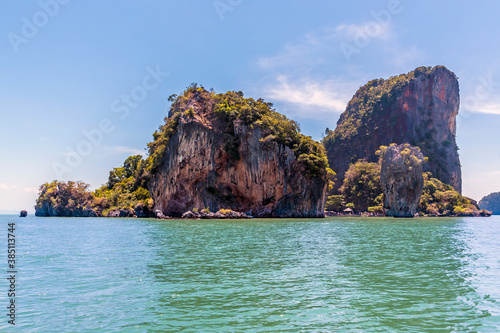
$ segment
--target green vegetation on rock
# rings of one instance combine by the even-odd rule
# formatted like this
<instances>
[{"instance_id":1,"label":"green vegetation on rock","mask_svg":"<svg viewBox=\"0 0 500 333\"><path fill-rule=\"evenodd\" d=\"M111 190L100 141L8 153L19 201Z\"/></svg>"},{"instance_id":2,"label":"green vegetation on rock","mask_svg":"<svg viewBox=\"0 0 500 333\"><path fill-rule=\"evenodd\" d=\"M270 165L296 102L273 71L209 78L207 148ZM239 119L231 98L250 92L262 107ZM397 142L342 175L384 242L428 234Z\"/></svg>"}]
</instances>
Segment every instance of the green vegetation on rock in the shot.
<instances>
[{"instance_id":1,"label":"green vegetation on rock","mask_svg":"<svg viewBox=\"0 0 500 333\"><path fill-rule=\"evenodd\" d=\"M237 92L232 91L217 94L193 83L180 96L174 95L170 97L172 104L170 108L169 116L164 124L153 135L154 141L148 144L149 149L148 168L154 172L159 166L169 140L176 131L182 118L190 119L199 117L203 113L210 119L222 130L225 143L225 149L233 160L239 160L238 144L239 140L234 130L235 123L239 122L252 128L258 127L262 130L263 136L261 142L268 145L277 144L287 146L293 150L299 162L304 166L306 175L314 177L328 177L328 163L324 148L321 144L300 133L299 125L294 121L275 111L272 104L261 99L245 98L241 91Z\"/></svg>"},{"instance_id":2,"label":"green vegetation on rock","mask_svg":"<svg viewBox=\"0 0 500 333\"><path fill-rule=\"evenodd\" d=\"M336 143L339 139L348 140L359 133L369 136L373 129L369 125L378 122L376 118L381 116L384 109L392 104L400 95L403 87L411 81L422 75L430 74L434 67L418 67L413 71L408 73L390 77L389 79L375 79L370 81L359 89L349 103L346 110L350 112L343 113L335 131L329 131L323 142L325 146ZM389 118L386 120L394 126L397 119L393 118ZM436 68L441 67L445 66L436 66Z\"/></svg>"},{"instance_id":3,"label":"green vegetation on rock","mask_svg":"<svg viewBox=\"0 0 500 333\"><path fill-rule=\"evenodd\" d=\"M36 201L35 209L36 211L36 216L93 216L96 214L92 211L91 207L93 200L93 195L88 191L89 185L80 181L76 182L70 181L66 182L56 181L52 181L54 182L42 184L39 189L39 195Z\"/></svg>"},{"instance_id":4,"label":"green vegetation on rock","mask_svg":"<svg viewBox=\"0 0 500 333\"><path fill-rule=\"evenodd\" d=\"M344 197L341 195L331 195L327 197L325 206L325 210L328 211L342 212L344 205Z\"/></svg>"},{"instance_id":5,"label":"green vegetation on rock","mask_svg":"<svg viewBox=\"0 0 500 333\"><path fill-rule=\"evenodd\" d=\"M108 182L93 192L95 197L92 207L106 217L110 211L117 210L127 211L129 215L139 214L142 215L148 215L153 206L153 202L147 189L147 182L150 176L149 171L147 171L147 161L143 159L141 155L127 157L122 167L114 168L109 174Z\"/></svg>"},{"instance_id":6,"label":"green vegetation on rock","mask_svg":"<svg viewBox=\"0 0 500 333\"><path fill-rule=\"evenodd\" d=\"M139 155L127 157L122 167L114 168L109 175L108 182L93 192L89 191L89 184L71 181L65 182L55 181L43 184L40 188L35 207L37 216L108 216L109 211L121 211L121 216L149 216L153 205L147 186L150 175L146 170L146 161Z\"/></svg>"},{"instance_id":7,"label":"green vegetation on rock","mask_svg":"<svg viewBox=\"0 0 500 333\"><path fill-rule=\"evenodd\" d=\"M477 209L470 201L469 199L461 195L450 186L433 177L429 172L423 172L424 182L424 186L420 204L420 209L422 213L432 215L459 215L463 216L472 215Z\"/></svg>"},{"instance_id":8,"label":"green vegetation on rock","mask_svg":"<svg viewBox=\"0 0 500 333\"><path fill-rule=\"evenodd\" d=\"M368 207L373 207L371 211L380 210L374 207L382 206L383 197L382 190L380 183L380 165L377 163L372 163L361 160L351 165L345 175L344 181L340 189L340 190L345 202L354 204L355 209L358 211L368 211Z\"/></svg>"},{"instance_id":9,"label":"green vegetation on rock","mask_svg":"<svg viewBox=\"0 0 500 333\"><path fill-rule=\"evenodd\" d=\"M340 189L340 195L329 195L326 200L325 210L334 211L340 212L345 208L351 207L355 209L359 212L383 213L383 192L380 183L380 163L387 146L381 146L376 153L379 157L379 163L372 163L360 160L350 165ZM478 214L478 209L469 199L461 195L450 186L433 177L429 172L423 172L424 186L418 211L422 215L429 215L444 216L451 215L470 216ZM416 159L410 149L405 149L400 153L408 159ZM424 158L425 163L428 158Z\"/></svg>"},{"instance_id":10,"label":"green vegetation on rock","mask_svg":"<svg viewBox=\"0 0 500 333\"><path fill-rule=\"evenodd\" d=\"M455 136L456 125L455 120L459 105L459 93L458 80L454 74L441 65L434 67L420 67L408 73L391 77L387 79L374 79L358 89L341 115L334 131L326 130L325 137L322 141L326 149L330 167L337 172L340 186L349 165L361 159L371 162L377 162L376 150L381 145L387 145L393 142L400 144L408 143L421 149L422 153L429 158L424 171L430 171L437 178L451 185L460 193L461 187L461 171Z\"/></svg>"},{"instance_id":11,"label":"green vegetation on rock","mask_svg":"<svg viewBox=\"0 0 500 333\"><path fill-rule=\"evenodd\" d=\"M479 205L481 209L485 209L491 211L496 215L500 215L500 192L494 192L484 197L479 201Z\"/></svg>"}]
</instances>

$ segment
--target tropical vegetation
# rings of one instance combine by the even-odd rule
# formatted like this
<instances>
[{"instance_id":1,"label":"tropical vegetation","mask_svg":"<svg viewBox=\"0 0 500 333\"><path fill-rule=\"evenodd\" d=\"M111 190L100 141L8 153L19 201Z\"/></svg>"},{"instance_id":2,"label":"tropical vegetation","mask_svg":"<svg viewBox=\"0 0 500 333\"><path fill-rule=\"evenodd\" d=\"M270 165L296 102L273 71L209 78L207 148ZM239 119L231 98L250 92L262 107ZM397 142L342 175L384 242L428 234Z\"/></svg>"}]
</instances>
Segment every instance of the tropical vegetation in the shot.
<instances>
[{"instance_id":1,"label":"tropical vegetation","mask_svg":"<svg viewBox=\"0 0 500 333\"><path fill-rule=\"evenodd\" d=\"M288 146L295 154L299 163L303 165L306 176L329 178L328 162L325 151L322 145L311 138L300 133L300 128L299 124L274 110L272 104L261 99L245 98L243 92L229 91L225 93L217 93L207 90L203 87L193 82L180 96L173 95L168 99L172 102L169 113L169 117L165 119L165 123L153 134L154 140L148 144L149 150L148 166L153 173L159 166L167 145L182 119L200 118L200 113L212 118L221 131L225 142L225 149L233 160L239 160L239 139L234 130L236 121L251 128L258 127L262 130L262 143L268 145L278 144Z\"/></svg>"},{"instance_id":2,"label":"tropical vegetation","mask_svg":"<svg viewBox=\"0 0 500 333\"><path fill-rule=\"evenodd\" d=\"M75 182L73 181L64 182L60 181L54 181L52 182L42 184L39 189L39 195L36 201L35 209L38 216L80 216L85 215L84 211L90 211L93 200L93 195L88 189L90 185L80 181Z\"/></svg>"},{"instance_id":3,"label":"tropical vegetation","mask_svg":"<svg viewBox=\"0 0 500 333\"><path fill-rule=\"evenodd\" d=\"M442 182L436 178L433 178L431 173L427 172L423 172L424 182L424 186L419 208L422 214L435 215L472 215L479 210L469 199L461 195L449 185Z\"/></svg>"},{"instance_id":4,"label":"tropical vegetation","mask_svg":"<svg viewBox=\"0 0 500 333\"><path fill-rule=\"evenodd\" d=\"M376 209L375 207L382 206L383 200L383 195L380 180L380 164L367 162L363 160L361 160L351 165L346 173L342 186L340 188L340 192L345 202L354 204L355 211L368 211L369 207L373 207L372 211Z\"/></svg>"},{"instance_id":5,"label":"tropical vegetation","mask_svg":"<svg viewBox=\"0 0 500 333\"><path fill-rule=\"evenodd\" d=\"M128 216L137 215L148 216L153 206L153 201L150 196L147 186L150 174L147 168L147 161L140 155L135 155L127 158L121 167L115 168L109 173L108 182L93 192L94 199L92 207L102 214L102 216L107 216L109 212L118 210L125 211Z\"/></svg>"}]
</instances>

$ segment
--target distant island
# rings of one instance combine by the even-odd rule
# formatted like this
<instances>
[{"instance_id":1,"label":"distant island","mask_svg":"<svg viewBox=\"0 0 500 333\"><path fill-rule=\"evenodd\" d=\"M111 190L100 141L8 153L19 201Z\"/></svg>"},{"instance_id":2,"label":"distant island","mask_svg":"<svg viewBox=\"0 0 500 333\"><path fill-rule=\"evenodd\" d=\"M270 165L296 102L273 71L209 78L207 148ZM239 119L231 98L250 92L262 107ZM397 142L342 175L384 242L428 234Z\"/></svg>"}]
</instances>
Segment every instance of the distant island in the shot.
<instances>
[{"instance_id":1,"label":"distant island","mask_svg":"<svg viewBox=\"0 0 500 333\"><path fill-rule=\"evenodd\" d=\"M372 80L358 90L340 118L335 131L325 130L326 136L320 143L300 133L299 125L273 109L273 105L261 99L246 98L242 92L215 93L193 83L180 95L170 95L171 108L165 122L153 135L153 141L148 144L149 153L146 159L139 155L128 157L122 166L110 171L107 183L91 193L87 183L54 181L42 185L35 206L36 216L70 216L224 218L269 217L323 217L327 215L343 214L346 209L350 212L401 217L426 216L487 216L491 213L480 209L475 201L461 195L461 173L455 138L455 118L458 112L458 82L454 74L442 66L420 67L409 73L388 79Z\"/></svg>"},{"instance_id":2,"label":"distant island","mask_svg":"<svg viewBox=\"0 0 500 333\"><path fill-rule=\"evenodd\" d=\"M482 198L479 202L479 206L483 209L487 210L492 211L492 213L496 215L500 215L500 192L494 192Z\"/></svg>"}]
</instances>

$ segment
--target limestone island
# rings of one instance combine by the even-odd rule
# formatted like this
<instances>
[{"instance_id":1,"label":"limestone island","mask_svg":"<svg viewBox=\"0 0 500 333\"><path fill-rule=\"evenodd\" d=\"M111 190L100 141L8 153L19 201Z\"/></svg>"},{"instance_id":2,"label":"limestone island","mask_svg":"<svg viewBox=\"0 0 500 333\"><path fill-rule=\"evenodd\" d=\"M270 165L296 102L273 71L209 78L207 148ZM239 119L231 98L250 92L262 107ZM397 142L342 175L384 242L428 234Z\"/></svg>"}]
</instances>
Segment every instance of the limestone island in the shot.
<instances>
[{"instance_id":1,"label":"limestone island","mask_svg":"<svg viewBox=\"0 0 500 333\"><path fill-rule=\"evenodd\" d=\"M273 105L261 99L246 98L242 92L215 93L193 83L180 95L169 96L171 106L164 123L153 135L153 141L148 144L148 157L130 156L121 166L110 171L107 183L91 192L85 182L54 182L42 184L35 207L36 216L196 218L301 217L323 217L327 215L360 215L405 217L424 216L490 216L491 212L480 209L475 201L461 195L461 172L456 139L456 117L459 107L459 90L457 77L443 66L420 67L409 73L385 79L372 80L358 90L340 117L335 130L326 129L322 143L302 134L297 123L274 110Z\"/></svg>"}]
</instances>

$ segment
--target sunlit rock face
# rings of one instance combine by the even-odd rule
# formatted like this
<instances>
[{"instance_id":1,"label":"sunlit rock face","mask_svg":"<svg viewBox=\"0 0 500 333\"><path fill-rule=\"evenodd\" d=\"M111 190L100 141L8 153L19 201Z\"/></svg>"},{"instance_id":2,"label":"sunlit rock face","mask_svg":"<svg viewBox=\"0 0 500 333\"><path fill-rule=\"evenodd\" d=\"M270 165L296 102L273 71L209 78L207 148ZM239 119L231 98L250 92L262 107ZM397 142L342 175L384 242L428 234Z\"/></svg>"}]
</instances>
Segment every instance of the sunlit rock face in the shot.
<instances>
[{"instance_id":1,"label":"sunlit rock face","mask_svg":"<svg viewBox=\"0 0 500 333\"><path fill-rule=\"evenodd\" d=\"M194 107L195 116L191 117L182 116L175 133L169 140L164 152L158 171L152 174L149 189L155 204L154 211L158 210L168 216L180 216L191 209L208 207L211 212L216 212L221 209L229 209L239 212L248 212L257 217L323 217L326 188L326 178L307 176L295 153L288 146L265 142L261 128L257 125L248 126L236 120L231 126L235 141L232 146L237 147L237 159L228 151L224 134L228 127L221 128L206 105L196 105Z\"/></svg>"}]
</instances>

